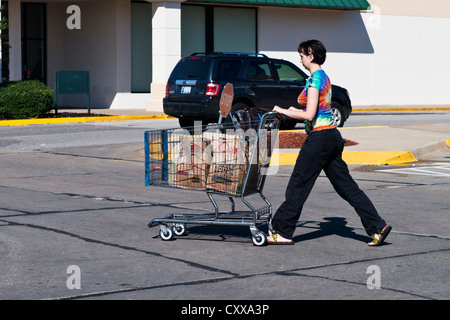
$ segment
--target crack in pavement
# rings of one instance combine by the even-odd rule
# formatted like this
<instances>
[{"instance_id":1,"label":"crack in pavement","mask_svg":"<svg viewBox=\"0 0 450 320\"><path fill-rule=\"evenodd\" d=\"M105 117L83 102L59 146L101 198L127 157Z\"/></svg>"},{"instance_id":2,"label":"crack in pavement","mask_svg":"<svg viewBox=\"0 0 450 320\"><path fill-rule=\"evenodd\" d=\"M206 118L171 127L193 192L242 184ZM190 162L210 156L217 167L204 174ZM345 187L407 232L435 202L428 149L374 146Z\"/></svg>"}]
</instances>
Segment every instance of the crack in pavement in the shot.
<instances>
[{"instance_id":1,"label":"crack in pavement","mask_svg":"<svg viewBox=\"0 0 450 320\"><path fill-rule=\"evenodd\" d=\"M450 247L445 249L441 249L405 254L382 257L370 258L357 260L338 262L336 263L302 267L283 270L244 274L245 275L234 274L234 273L228 276L204 279L199 279L187 281L176 282L168 284L163 284L151 286L144 286L104 291L94 292L77 295L53 298L48 298L51 300L67 300L107 296L122 293L141 291L151 290L181 286L208 284L223 282L238 279L248 279L253 277L262 276L273 274L284 276L291 276L313 278L317 278L325 280L350 284L361 286L366 286L366 284L353 281L338 279L322 276L310 275L302 273L298 273L299 271L312 270L337 266L350 265L360 263L364 263L376 260L382 260L423 255L434 253L438 253L450 251ZM431 297L393 288L383 286L383 290L387 290L392 292L399 293L427 300L438 300Z\"/></svg>"},{"instance_id":2,"label":"crack in pavement","mask_svg":"<svg viewBox=\"0 0 450 320\"><path fill-rule=\"evenodd\" d=\"M83 236L70 232L48 227L25 223L12 222L4 219L0 219L5 225L14 226L21 226L51 232L53 232L87 242L116 248L129 251L138 252L185 264L191 267L222 274L225 276L205 279L200 279L149 286L143 286L113 290L94 292L64 297L50 298L51 299L79 299L83 298L105 296L122 293L171 287L214 283L238 279L246 279L254 277L275 274L285 276L293 276L314 278L318 278L338 282L343 282L358 285L364 285L353 281L337 279L323 276L310 275L298 272L309 270L317 270L323 268L361 263L391 259L424 255L434 253L449 252L450 248L439 249L380 257L361 259L309 266L274 271L258 272L244 274L240 274L184 259L172 257L159 253L128 246L103 241ZM383 287L383 289L424 299L432 299L434 298L393 288Z\"/></svg>"}]
</instances>

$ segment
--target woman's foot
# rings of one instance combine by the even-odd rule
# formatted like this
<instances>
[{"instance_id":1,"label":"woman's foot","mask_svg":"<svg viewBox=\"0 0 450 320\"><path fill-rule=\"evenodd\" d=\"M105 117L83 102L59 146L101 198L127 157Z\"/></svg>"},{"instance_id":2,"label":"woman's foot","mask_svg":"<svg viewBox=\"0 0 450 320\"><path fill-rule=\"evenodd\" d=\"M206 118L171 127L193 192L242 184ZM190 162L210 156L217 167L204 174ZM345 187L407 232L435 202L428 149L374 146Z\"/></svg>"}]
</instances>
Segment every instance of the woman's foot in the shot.
<instances>
[{"instance_id":1,"label":"woman's foot","mask_svg":"<svg viewBox=\"0 0 450 320\"><path fill-rule=\"evenodd\" d=\"M273 234L267 237L267 242L268 244L279 245L292 245L294 244L293 240L287 239L276 233Z\"/></svg>"},{"instance_id":2,"label":"woman's foot","mask_svg":"<svg viewBox=\"0 0 450 320\"><path fill-rule=\"evenodd\" d=\"M372 236L372 242L368 243L369 246L378 246L382 244L392 229L392 227L388 225L387 225L380 231L376 233Z\"/></svg>"}]
</instances>

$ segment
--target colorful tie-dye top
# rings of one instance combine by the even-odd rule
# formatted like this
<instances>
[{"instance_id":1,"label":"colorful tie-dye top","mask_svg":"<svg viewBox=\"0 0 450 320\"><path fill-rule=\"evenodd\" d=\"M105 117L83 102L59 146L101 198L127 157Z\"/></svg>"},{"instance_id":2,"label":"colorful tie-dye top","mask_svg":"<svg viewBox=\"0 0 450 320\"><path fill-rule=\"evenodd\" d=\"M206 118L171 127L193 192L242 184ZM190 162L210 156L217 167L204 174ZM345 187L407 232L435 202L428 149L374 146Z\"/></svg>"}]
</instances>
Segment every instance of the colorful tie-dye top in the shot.
<instances>
[{"instance_id":1,"label":"colorful tie-dye top","mask_svg":"<svg viewBox=\"0 0 450 320\"><path fill-rule=\"evenodd\" d=\"M300 106L306 109L307 103L307 94L308 88L313 87L319 90L319 102L316 114L312 121L305 120L305 129L308 134L312 130L318 130L331 128L336 127L332 116L331 107L331 103L332 89L329 77L326 74L323 70L317 70L307 79L306 84L304 90L300 94L298 98L298 102Z\"/></svg>"}]
</instances>

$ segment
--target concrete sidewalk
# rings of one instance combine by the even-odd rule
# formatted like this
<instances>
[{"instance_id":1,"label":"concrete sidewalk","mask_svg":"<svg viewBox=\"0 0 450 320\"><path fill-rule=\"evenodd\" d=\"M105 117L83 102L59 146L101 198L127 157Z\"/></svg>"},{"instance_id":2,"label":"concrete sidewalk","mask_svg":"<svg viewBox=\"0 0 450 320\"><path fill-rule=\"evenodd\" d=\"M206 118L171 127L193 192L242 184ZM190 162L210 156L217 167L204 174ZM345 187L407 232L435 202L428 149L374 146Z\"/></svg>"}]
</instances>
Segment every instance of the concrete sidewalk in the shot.
<instances>
[{"instance_id":1,"label":"concrete sidewalk","mask_svg":"<svg viewBox=\"0 0 450 320\"><path fill-rule=\"evenodd\" d=\"M339 129L344 138L357 142L357 145L346 147L343 156L344 160L349 164L366 164L370 165L383 164L394 164L409 163L425 159L432 153L438 153L438 159L447 159L450 154L450 124L445 124L434 125L373 126L367 127L345 127ZM6 120L0 121L0 126L13 126L18 125L85 122L168 119L172 118L164 114L138 109L91 109L91 113L88 117L87 109L59 109L58 113L62 115L66 114L71 116L66 117L14 120ZM354 107L353 112L400 112L423 111L450 111L450 106L377 106L365 107ZM294 165L299 149L279 149L279 165ZM79 113L81 116L72 116Z\"/></svg>"}]
</instances>

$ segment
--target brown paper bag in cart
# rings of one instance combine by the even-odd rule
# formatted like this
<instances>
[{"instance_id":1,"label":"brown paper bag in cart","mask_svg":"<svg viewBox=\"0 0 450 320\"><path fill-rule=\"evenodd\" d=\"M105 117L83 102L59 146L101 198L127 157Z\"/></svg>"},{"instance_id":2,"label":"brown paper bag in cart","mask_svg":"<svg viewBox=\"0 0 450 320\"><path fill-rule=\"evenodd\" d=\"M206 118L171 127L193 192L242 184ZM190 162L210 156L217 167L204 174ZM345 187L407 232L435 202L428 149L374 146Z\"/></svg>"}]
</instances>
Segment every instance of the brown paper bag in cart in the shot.
<instances>
[{"instance_id":1,"label":"brown paper bag in cart","mask_svg":"<svg viewBox=\"0 0 450 320\"><path fill-rule=\"evenodd\" d=\"M179 152L175 161L175 170L173 173L173 186L181 188L197 190L205 190L207 177L209 169L209 165L204 158L204 150L207 146L209 142L207 140L203 140L201 135L191 136L190 135L182 137L179 148Z\"/></svg>"},{"instance_id":2,"label":"brown paper bag in cart","mask_svg":"<svg viewBox=\"0 0 450 320\"><path fill-rule=\"evenodd\" d=\"M217 133L215 134L208 134L205 138L211 141L210 146L212 153L211 164L207 179L207 189L211 191L237 195L241 194L244 181L248 167L247 154L248 156L248 144L244 143L240 140L238 135L232 134Z\"/></svg>"}]
</instances>

